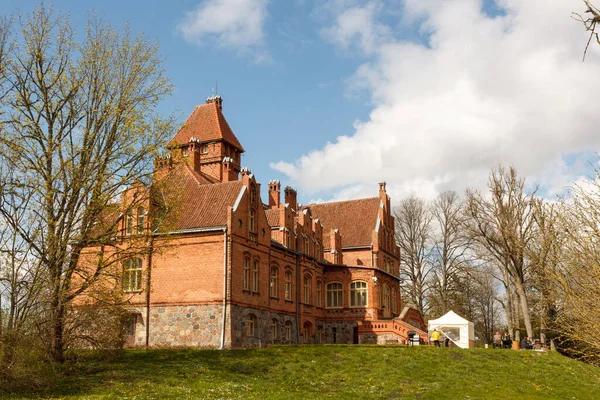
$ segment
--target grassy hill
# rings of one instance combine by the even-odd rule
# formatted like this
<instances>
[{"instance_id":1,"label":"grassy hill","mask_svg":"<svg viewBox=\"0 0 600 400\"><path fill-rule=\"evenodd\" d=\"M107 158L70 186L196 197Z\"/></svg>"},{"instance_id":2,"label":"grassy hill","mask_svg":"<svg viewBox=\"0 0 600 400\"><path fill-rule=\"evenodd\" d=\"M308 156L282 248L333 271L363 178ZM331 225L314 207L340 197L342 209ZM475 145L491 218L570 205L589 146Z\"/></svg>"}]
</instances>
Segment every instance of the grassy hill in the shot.
<instances>
[{"instance_id":1,"label":"grassy hill","mask_svg":"<svg viewBox=\"0 0 600 400\"><path fill-rule=\"evenodd\" d=\"M554 352L542 353L538 352L484 349L468 350L425 347L328 345L322 346L276 346L262 349L230 350L225 351L184 349L176 350L127 351L114 362L103 362L90 360L81 362L49 392L28 394L25 398L97 399L101 398L212 399L400 399L600 399L600 369L562 356ZM4 394L3 398L20 398L24 396Z\"/></svg>"}]
</instances>

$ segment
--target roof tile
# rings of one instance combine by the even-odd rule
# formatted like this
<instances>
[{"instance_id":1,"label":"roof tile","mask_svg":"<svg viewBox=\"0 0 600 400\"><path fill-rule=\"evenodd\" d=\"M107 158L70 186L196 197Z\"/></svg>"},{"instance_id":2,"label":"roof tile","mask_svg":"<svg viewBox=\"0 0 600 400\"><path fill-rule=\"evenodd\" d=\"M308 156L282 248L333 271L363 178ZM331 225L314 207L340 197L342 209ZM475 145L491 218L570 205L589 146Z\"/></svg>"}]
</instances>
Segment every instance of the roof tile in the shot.
<instances>
[{"instance_id":1,"label":"roof tile","mask_svg":"<svg viewBox=\"0 0 600 400\"><path fill-rule=\"evenodd\" d=\"M371 198L316 204L311 204L304 207L310 209L313 218L318 218L323 226L324 235L328 234L333 229L339 229L342 239L342 247L346 247L369 246L372 241L372 233L376 226L381 199L378 197ZM324 239L324 245L329 247L329 241Z\"/></svg>"},{"instance_id":2,"label":"roof tile","mask_svg":"<svg viewBox=\"0 0 600 400\"><path fill-rule=\"evenodd\" d=\"M216 102L212 102L196 106L194 110L174 137L168 142L167 147L169 147L183 144L187 144L193 136L202 142L206 142L220 140L224 140L235 147L242 152L245 151L222 114L221 108Z\"/></svg>"},{"instance_id":3,"label":"roof tile","mask_svg":"<svg viewBox=\"0 0 600 400\"><path fill-rule=\"evenodd\" d=\"M265 210L265 212L269 226L273 228L274 227L279 227L280 225L280 210L277 208L273 209L271 209Z\"/></svg>"},{"instance_id":4,"label":"roof tile","mask_svg":"<svg viewBox=\"0 0 600 400\"><path fill-rule=\"evenodd\" d=\"M172 201L171 205L176 211L169 228L175 230L227 226L227 211L229 207L234 205L244 185L241 181L236 181L221 183L213 183L209 182L186 165L178 165L162 179L167 179L168 192L167 197Z\"/></svg>"}]
</instances>

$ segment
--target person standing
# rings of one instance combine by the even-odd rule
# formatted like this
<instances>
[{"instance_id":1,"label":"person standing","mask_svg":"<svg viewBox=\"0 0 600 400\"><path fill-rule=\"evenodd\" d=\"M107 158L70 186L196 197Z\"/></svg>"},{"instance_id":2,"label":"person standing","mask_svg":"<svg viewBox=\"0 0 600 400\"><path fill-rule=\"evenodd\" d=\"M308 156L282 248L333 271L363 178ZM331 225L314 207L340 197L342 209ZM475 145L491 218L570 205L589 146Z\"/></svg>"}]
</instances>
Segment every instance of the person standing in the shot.
<instances>
[{"instance_id":1,"label":"person standing","mask_svg":"<svg viewBox=\"0 0 600 400\"><path fill-rule=\"evenodd\" d=\"M512 340L511 337L508 332L506 332L502 339L504 349L505 348L510 349L512 344Z\"/></svg>"},{"instance_id":2,"label":"person standing","mask_svg":"<svg viewBox=\"0 0 600 400\"><path fill-rule=\"evenodd\" d=\"M501 348L502 346L502 338L499 332L500 331L496 331L494 336L493 337L493 347L496 348Z\"/></svg>"},{"instance_id":3,"label":"person standing","mask_svg":"<svg viewBox=\"0 0 600 400\"><path fill-rule=\"evenodd\" d=\"M434 328L433 334L432 332L431 338L435 345L435 347L440 347L440 332L435 329Z\"/></svg>"}]
</instances>

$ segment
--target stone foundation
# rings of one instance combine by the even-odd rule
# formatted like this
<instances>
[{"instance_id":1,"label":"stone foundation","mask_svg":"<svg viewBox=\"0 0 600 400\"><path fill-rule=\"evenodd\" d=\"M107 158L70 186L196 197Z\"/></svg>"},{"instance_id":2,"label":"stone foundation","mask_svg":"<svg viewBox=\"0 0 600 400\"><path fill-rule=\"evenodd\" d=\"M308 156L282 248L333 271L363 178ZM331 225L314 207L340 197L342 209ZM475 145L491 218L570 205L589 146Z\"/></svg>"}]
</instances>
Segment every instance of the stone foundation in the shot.
<instances>
[{"instance_id":1,"label":"stone foundation","mask_svg":"<svg viewBox=\"0 0 600 400\"><path fill-rule=\"evenodd\" d=\"M230 330L229 339L226 343L227 347L260 347L272 344L294 344L298 343L298 333L295 315L273 312L247 307L233 305L229 307L230 312L229 316ZM249 314L255 317L254 335L247 335L247 325ZM273 339L272 330L272 321L276 320L276 337ZM286 339L286 322L290 322L290 337Z\"/></svg>"},{"instance_id":2,"label":"stone foundation","mask_svg":"<svg viewBox=\"0 0 600 400\"><path fill-rule=\"evenodd\" d=\"M157 347L176 347L180 346L203 347L216 347L220 346L222 323L222 305L201 305L199 306L183 306L151 307L150 316L150 336L149 345ZM126 345L129 347L146 345L146 307L132 309L132 314L136 315L134 335L126 335Z\"/></svg>"},{"instance_id":3,"label":"stone foundation","mask_svg":"<svg viewBox=\"0 0 600 400\"><path fill-rule=\"evenodd\" d=\"M354 327L358 326L355 321L324 321L323 325L325 332L325 343L348 344L354 344Z\"/></svg>"}]
</instances>

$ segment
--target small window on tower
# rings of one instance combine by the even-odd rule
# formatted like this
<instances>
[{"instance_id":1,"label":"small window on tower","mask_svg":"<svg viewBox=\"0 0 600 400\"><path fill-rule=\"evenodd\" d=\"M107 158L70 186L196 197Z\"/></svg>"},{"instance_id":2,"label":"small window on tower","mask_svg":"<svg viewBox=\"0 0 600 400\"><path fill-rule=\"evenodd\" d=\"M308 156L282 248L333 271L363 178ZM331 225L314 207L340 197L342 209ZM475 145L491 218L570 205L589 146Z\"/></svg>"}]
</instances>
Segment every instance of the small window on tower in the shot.
<instances>
[{"instance_id":1,"label":"small window on tower","mask_svg":"<svg viewBox=\"0 0 600 400\"><path fill-rule=\"evenodd\" d=\"M204 144L202 147L202 154L207 154L209 152L209 148L208 144Z\"/></svg>"},{"instance_id":2,"label":"small window on tower","mask_svg":"<svg viewBox=\"0 0 600 400\"><path fill-rule=\"evenodd\" d=\"M182 150L182 155L183 157L187 157L188 155L188 147L186 146L187 147L183 147Z\"/></svg>"}]
</instances>

